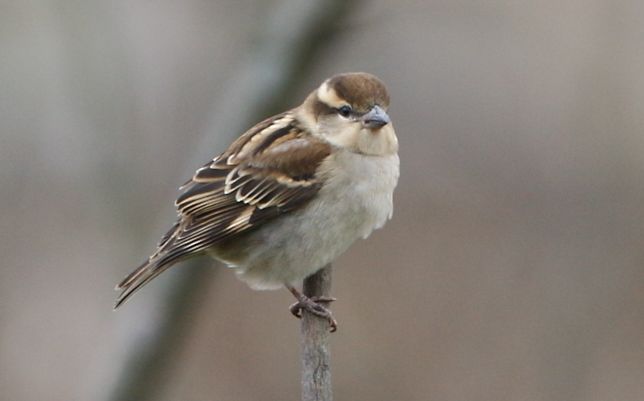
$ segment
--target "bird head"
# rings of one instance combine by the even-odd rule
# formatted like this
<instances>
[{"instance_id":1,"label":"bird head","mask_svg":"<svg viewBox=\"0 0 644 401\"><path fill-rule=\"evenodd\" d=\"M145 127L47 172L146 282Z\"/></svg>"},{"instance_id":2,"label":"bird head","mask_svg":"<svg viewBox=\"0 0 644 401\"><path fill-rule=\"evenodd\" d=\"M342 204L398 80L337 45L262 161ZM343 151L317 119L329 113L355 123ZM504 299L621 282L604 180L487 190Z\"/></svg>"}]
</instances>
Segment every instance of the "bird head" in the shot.
<instances>
[{"instance_id":1,"label":"bird head","mask_svg":"<svg viewBox=\"0 0 644 401\"><path fill-rule=\"evenodd\" d=\"M315 131L326 140L336 146L342 147L354 152L370 155L384 155L396 153L398 146L397 140L390 117L387 113L390 99L386 88L382 81L373 75L366 73L346 73L334 76L324 81L316 90L311 93L305 102L304 108L310 120L316 127Z\"/></svg>"}]
</instances>

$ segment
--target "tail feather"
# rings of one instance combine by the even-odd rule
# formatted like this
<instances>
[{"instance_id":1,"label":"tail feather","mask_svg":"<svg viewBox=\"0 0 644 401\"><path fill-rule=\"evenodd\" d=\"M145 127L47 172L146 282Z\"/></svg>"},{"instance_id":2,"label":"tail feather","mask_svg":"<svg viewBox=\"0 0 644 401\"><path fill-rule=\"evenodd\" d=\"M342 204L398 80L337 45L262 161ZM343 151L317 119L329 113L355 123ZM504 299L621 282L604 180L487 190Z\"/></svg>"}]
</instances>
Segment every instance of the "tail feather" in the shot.
<instances>
[{"instance_id":1,"label":"tail feather","mask_svg":"<svg viewBox=\"0 0 644 401\"><path fill-rule=\"evenodd\" d=\"M115 303L114 309L116 309L129 299L136 292L145 285L169 268L173 266L177 263L191 256L190 255L176 254L172 254L161 257L153 257L144 263L123 279L123 281L116 286L115 290L122 290Z\"/></svg>"},{"instance_id":2,"label":"tail feather","mask_svg":"<svg viewBox=\"0 0 644 401\"><path fill-rule=\"evenodd\" d=\"M143 286L174 264L162 257L161 256L172 243L179 230L179 223L175 223L173 227L165 234L159 243L156 252L151 256L142 264L124 278L114 289L122 291L115 303L114 309L116 309L131 297L137 291Z\"/></svg>"},{"instance_id":3,"label":"tail feather","mask_svg":"<svg viewBox=\"0 0 644 401\"><path fill-rule=\"evenodd\" d=\"M116 309L129 299L137 291L171 266L171 264L159 265L156 263L150 263L148 262L140 267L123 281L123 285L119 284L119 289L123 290L117 299L114 308Z\"/></svg>"},{"instance_id":4,"label":"tail feather","mask_svg":"<svg viewBox=\"0 0 644 401\"><path fill-rule=\"evenodd\" d=\"M150 264L150 259L143 263L130 273L120 282L116 285L115 290L121 290L127 287L134 281L142 274L146 271Z\"/></svg>"}]
</instances>

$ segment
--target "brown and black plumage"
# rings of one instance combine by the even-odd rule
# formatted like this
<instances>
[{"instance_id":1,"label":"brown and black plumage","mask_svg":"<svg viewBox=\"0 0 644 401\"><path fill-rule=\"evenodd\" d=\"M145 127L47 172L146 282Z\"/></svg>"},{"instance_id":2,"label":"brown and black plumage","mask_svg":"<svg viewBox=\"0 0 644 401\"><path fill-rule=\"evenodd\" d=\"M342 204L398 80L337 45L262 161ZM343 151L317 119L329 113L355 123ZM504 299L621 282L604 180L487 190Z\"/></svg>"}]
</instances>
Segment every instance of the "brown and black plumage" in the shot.
<instances>
[{"instance_id":1,"label":"brown and black plumage","mask_svg":"<svg viewBox=\"0 0 644 401\"><path fill-rule=\"evenodd\" d=\"M321 181L316 175L316 170L322 160L330 154L330 145L314 137L301 127L291 111L260 122L235 141L228 150L198 170L189 182L181 186L182 192L175 203L178 210L178 219L174 226L163 236L154 254L144 263L120 282L116 288L123 290L116 303L115 308L119 306L144 285L176 262L186 257L198 255L213 246L248 231L272 218L295 209L310 199L320 189ZM289 158L278 155L289 152Z\"/></svg>"},{"instance_id":2,"label":"brown and black plumage","mask_svg":"<svg viewBox=\"0 0 644 401\"><path fill-rule=\"evenodd\" d=\"M116 302L117 308L143 286L171 266L186 258L207 253L235 268L240 278L256 289L288 288L296 295L295 284L333 260L358 238L368 236L371 231L382 226L391 215L393 190L398 178L397 139L386 111L389 104L389 96L382 82L372 75L364 73L339 74L327 80L298 107L260 122L238 138L226 151L196 171L193 177L180 188L181 193L175 203L178 213L177 221L162 238L155 252L115 287L122 291Z\"/></svg>"}]
</instances>

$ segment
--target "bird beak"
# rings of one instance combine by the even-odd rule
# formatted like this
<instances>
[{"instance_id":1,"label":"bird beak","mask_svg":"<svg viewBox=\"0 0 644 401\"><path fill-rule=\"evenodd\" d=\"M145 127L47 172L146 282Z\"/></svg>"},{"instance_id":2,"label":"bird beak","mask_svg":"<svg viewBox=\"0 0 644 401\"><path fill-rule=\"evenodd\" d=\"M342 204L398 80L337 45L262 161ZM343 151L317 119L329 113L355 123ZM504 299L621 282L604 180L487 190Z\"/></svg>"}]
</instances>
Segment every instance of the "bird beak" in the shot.
<instances>
[{"instance_id":1,"label":"bird beak","mask_svg":"<svg viewBox=\"0 0 644 401\"><path fill-rule=\"evenodd\" d=\"M366 114L362 117L362 121L364 126L370 129L378 129L391 122L387 114L380 106L376 105Z\"/></svg>"}]
</instances>

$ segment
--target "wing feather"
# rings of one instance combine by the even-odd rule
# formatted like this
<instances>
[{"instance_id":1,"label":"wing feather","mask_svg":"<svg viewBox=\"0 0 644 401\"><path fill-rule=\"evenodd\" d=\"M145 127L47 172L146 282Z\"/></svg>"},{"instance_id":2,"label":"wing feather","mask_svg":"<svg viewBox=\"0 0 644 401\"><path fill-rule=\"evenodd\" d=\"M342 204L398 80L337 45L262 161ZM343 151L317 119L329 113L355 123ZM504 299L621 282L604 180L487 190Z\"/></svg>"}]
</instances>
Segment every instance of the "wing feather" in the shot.
<instances>
[{"instance_id":1,"label":"wing feather","mask_svg":"<svg viewBox=\"0 0 644 401\"><path fill-rule=\"evenodd\" d=\"M117 306L121 304L136 291L171 265L183 259L203 252L219 242L231 239L255 229L278 216L301 207L317 194L325 178L319 174L318 167L331 152L331 146L302 128L293 113L287 112L263 121L248 131L233 143L227 151L198 169L192 178L181 187L182 192L175 202L178 212L178 220L161 240L155 253L142 265L122 281L117 288L123 290L117 301Z\"/></svg>"}]
</instances>

